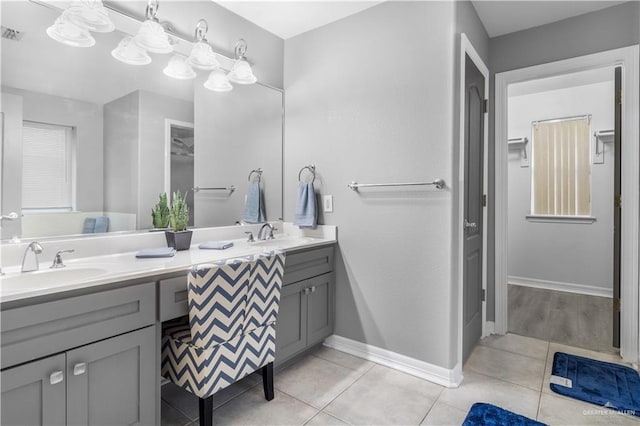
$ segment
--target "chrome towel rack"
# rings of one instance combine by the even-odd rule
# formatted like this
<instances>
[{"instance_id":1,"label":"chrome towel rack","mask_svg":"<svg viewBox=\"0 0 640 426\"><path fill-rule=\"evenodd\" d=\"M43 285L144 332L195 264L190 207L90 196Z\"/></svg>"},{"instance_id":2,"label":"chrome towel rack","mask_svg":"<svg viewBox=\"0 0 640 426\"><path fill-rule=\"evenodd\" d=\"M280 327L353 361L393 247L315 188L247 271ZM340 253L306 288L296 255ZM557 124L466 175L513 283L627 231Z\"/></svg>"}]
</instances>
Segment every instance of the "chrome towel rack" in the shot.
<instances>
[{"instance_id":1,"label":"chrome towel rack","mask_svg":"<svg viewBox=\"0 0 640 426\"><path fill-rule=\"evenodd\" d=\"M204 191L227 191L231 194L235 191L235 187L232 185L228 187L202 187L196 186L191 189L195 192Z\"/></svg>"},{"instance_id":2,"label":"chrome towel rack","mask_svg":"<svg viewBox=\"0 0 640 426\"><path fill-rule=\"evenodd\" d=\"M301 177L302 173L305 169L309 170L312 173L313 177L311 183L315 182L316 174L316 169L315 165L311 164L301 168L298 175L298 180L301 181Z\"/></svg>"},{"instance_id":3,"label":"chrome towel rack","mask_svg":"<svg viewBox=\"0 0 640 426\"><path fill-rule=\"evenodd\" d=\"M251 171L248 176L248 181L251 182L252 175L255 173L256 175L257 173L258 181L259 182L260 182L263 171L261 168L258 168Z\"/></svg>"},{"instance_id":4,"label":"chrome towel rack","mask_svg":"<svg viewBox=\"0 0 640 426\"><path fill-rule=\"evenodd\" d=\"M436 179L431 182L419 182L397 183L390 183L370 184L366 184L355 182L351 182L348 186L351 190L356 191L360 188L365 187L386 187L409 186L421 186L434 185L438 189L443 189L445 186L445 181L442 179Z\"/></svg>"}]
</instances>

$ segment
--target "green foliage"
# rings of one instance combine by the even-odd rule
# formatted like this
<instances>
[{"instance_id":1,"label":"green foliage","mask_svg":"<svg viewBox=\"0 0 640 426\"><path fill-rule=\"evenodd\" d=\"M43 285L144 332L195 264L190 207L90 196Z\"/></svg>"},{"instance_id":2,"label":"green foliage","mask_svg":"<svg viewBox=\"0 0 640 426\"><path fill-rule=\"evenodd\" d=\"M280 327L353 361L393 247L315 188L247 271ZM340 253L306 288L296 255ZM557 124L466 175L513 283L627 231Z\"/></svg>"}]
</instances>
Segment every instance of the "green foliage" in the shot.
<instances>
[{"instance_id":1,"label":"green foliage","mask_svg":"<svg viewBox=\"0 0 640 426\"><path fill-rule=\"evenodd\" d=\"M153 224L154 228L165 228L169 225L169 221L170 211L168 204L167 194L163 192L164 193L159 194L159 201L154 207L151 212Z\"/></svg>"},{"instance_id":2,"label":"green foliage","mask_svg":"<svg viewBox=\"0 0 640 426\"><path fill-rule=\"evenodd\" d=\"M174 232L178 232L186 230L189 219L189 211L188 206L186 201L187 193L185 193L183 197L179 191L173 193L173 202L171 207L169 216L171 227Z\"/></svg>"}]
</instances>

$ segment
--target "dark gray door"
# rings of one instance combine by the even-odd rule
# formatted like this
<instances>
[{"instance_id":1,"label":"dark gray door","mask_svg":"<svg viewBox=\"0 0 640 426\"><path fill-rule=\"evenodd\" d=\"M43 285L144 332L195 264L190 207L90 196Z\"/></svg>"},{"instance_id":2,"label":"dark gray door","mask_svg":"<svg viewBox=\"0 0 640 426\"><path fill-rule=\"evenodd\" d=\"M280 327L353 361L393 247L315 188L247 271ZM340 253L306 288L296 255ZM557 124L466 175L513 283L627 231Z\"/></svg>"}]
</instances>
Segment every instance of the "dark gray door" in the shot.
<instances>
[{"instance_id":1,"label":"dark gray door","mask_svg":"<svg viewBox=\"0 0 640 426\"><path fill-rule=\"evenodd\" d=\"M622 107L621 98L622 94L621 85L621 67L615 68L614 121L614 250L613 281L613 347L620 348L620 281L621 259L621 140L622 118Z\"/></svg>"},{"instance_id":2,"label":"dark gray door","mask_svg":"<svg viewBox=\"0 0 640 426\"><path fill-rule=\"evenodd\" d=\"M332 331L333 310L332 295L332 274L329 273L310 279L307 284L308 320L307 328L308 332L307 341L307 347L320 342L330 335Z\"/></svg>"},{"instance_id":3,"label":"dark gray door","mask_svg":"<svg viewBox=\"0 0 640 426\"><path fill-rule=\"evenodd\" d=\"M465 115L464 120L465 164L464 198L463 251L463 362L465 362L482 335L482 303L483 215L483 183L484 87L485 83L484 77L469 56L465 55Z\"/></svg>"},{"instance_id":4,"label":"dark gray door","mask_svg":"<svg viewBox=\"0 0 640 426\"><path fill-rule=\"evenodd\" d=\"M108 339L67 352L67 425L150 425L156 423L155 418L156 375L159 370L156 366L155 327L149 327Z\"/></svg>"},{"instance_id":5,"label":"dark gray door","mask_svg":"<svg viewBox=\"0 0 640 426\"><path fill-rule=\"evenodd\" d=\"M7 369L0 373L0 379L2 383L1 412L0 424L5 425L26 425L30 426L43 425L63 425L67 422L65 417L66 407L66 396L65 355L61 354L16 367Z\"/></svg>"},{"instance_id":6,"label":"dark gray door","mask_svg":"<svg viewBox=\"0 0 640 426\"><path fill-rule=\"evenodd\" d=\"M283 286L281 293L281 298L278 316L276 323L276 361L279 362L285 360L306 347L307 337L307 301L305 281Z\"/></svg>"}]
</instances>

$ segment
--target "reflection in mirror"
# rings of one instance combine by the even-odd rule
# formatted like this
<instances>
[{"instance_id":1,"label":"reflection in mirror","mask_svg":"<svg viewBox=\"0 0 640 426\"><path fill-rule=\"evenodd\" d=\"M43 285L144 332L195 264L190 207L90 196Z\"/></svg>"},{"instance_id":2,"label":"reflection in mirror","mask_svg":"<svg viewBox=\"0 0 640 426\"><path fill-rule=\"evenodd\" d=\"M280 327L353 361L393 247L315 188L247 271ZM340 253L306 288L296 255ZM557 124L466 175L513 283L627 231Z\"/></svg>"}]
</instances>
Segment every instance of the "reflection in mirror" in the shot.
<instances>
[{"instance_id":1,"label":"reflection in mirror","mask_svg":"<svg viewBox=\"0 0 640 426\"><path fill-rule=\"evenodd\" d=\"M190 226L231 225L242 218L250 170L260 167L265 171L262 180L263 200L268 221L282 217L282 143L283 95L280 90L257 84L248 86L234 85L232 92L216 93L202 87L209 73L199 71L196 80L174 80L162 73L171 55L151 54L152 62L144 66L128 65L114 59L110 53L127 34L117 30L111 33L95 33L96 45L86 48L74 48L57 42L47 36L46 30L60 14L60 10L28 1L0 2L2 26L20 31L22 37L14 40L3 37L1 46L2 106L3 116L0 207L3 215L15 212L23 214L16 221L2 221L2 239L16 237L29 238L90 232L87 220L107 221L109 232L152 229L151 210L161 192L186 191L191 209ZM24 205L23 200L35 197L24 192L35 185L42 195L36 205ZM204 191L193 194L193 187L236 187L236 191ZM65 149L47 153L52 140ZM34 135L35 140L25 142L25 135ZM24 128L27 122L35 123L30 130Z\"/></svg>"}]
</instances>

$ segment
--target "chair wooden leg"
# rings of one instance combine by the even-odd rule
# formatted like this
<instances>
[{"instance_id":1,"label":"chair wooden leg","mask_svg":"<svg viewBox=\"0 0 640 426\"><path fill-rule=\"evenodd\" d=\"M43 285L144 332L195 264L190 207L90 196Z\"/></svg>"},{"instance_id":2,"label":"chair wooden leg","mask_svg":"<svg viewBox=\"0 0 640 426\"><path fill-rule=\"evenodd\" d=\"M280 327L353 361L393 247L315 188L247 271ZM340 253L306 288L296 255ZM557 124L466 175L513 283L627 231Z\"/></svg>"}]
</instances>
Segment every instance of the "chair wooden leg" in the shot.
<instances>
[{"instance_id":1,"label":"chair wooden leg","mask_svg":"<svg viewBox=\"0 0 640 426\"><path fill-rule=\"evenodd\" d=\"M213 426L213 396L210 396L206 398L199 398L199 422L200 426Z\"/></svg>"},{"instance_id":2,"label":"chair wooden leg","mask_svg":"<svg viewBox=\"0 0 640 426\"><path fill-rule=\"evenodd\" d=\"M263 388L264 388L265 399L268 401L274 400L274 393L273 370L273 362L272 362L262 367Z\"/></svg>"}]
</instances>

